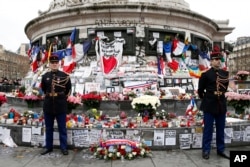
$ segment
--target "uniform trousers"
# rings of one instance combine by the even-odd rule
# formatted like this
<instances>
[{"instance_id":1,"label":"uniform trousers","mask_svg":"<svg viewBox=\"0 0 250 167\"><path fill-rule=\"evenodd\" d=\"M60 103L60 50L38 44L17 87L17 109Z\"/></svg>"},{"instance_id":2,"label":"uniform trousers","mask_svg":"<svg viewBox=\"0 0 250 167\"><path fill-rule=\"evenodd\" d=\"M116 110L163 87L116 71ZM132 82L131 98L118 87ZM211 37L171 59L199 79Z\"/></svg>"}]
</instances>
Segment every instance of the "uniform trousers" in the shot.
<instances>
[{"instance_id":1,"label":"uniform trousers","mask_svg":"<svg viewBox=\"0 0 250 167\"><path fill-rule=\"evenodd\" d=\"M66 119L66 113L54 114L50 114L44 113L45 124L46 132L46 149L53 149L53 140L54 124L54 120L56 119L58 126L59 135L60 145L60 149L64 150L67 149L67 136Z\"/></svg>"},{"instance_id":2,"label":"uniform trousers","mask_svg":"<svg viewBox=\"0 0 250 167\"><path fill-rule=\"evenodd\" d=\"M215 121L216 133L216 140L217 152L224 152L225 147L224 136L224 132L225 124L226 114L222 114L214 115L210 113L205 112L204 115L204 126L203 133L202 148L203 152L207 152L209 153L211 149L211 145L213 134L214 123Z\"/></svg>"}]
</instances>

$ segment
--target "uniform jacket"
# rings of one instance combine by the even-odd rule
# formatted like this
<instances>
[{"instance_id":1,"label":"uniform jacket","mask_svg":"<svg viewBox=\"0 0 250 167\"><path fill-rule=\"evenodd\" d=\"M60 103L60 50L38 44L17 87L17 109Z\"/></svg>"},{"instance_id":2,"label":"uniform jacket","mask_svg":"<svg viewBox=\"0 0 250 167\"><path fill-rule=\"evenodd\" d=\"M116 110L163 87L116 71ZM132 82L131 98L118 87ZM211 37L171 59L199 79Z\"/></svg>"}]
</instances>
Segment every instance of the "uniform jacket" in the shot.
<instances>
[{"instance_id":1,"label":"uniform jacket","mask_svg":"<svg viewBox=\"0 0 250 167\"><path fill-rule=\"evenodd\" d=\"M43 111L50 114L55 114L66 113L67 111L67 98L71 93L71 81L69 75L61 71L57 70L56 72L49 71L42 76L41 85L41 87L45 95L43 107Z\"/></svg>"},{"instance_id":2,"label":"uniform jacket","mask_svg":"<svg viewBox=\"0 0 250 167\"><path fill-rule=\"evenodd\" d=\"M217 70L213 68L210 68L209 70L203 73L202 74L199 80L198 89L198 94L201 99L201 104L200 109L204 112L208 112L216 115L217 114L225 114L227 111L227 106L226 102L225 93L227 90L229 82L228 77L229 74L228 71L222 70L221 69Z\"/></svg>"}]
</instances>

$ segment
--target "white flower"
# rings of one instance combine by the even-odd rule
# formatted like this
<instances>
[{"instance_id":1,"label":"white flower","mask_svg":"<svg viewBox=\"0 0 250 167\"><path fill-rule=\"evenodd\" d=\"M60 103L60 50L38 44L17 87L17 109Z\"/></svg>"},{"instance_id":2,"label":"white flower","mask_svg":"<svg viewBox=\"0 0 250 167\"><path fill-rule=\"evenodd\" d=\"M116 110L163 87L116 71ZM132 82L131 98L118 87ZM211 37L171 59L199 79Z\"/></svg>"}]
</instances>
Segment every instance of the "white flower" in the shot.
<instances>
[{"instance_id":1,"label":"white flower","mask_svg":"<svg viewBox=\"0 0 250 167\"><path fill-rule=\"evenodd\" d=\"M136 156L137 152L132 152L133 156Z\"/></svg>"},{"instance_id":2,"label":"white flower","mask_svg":"<svg viewBox=\"0 0 250 167\"><path fill-rule=\"evenodd\" d=\"M143 156L144 156L145 152L145 149L144 151L142 150L141 149L140 155Z\"/></svg>"},{"instance_id":3,"label":"white flower","mask_svg":"<svg viewBox=\"0 0 250 167\"><path fill-rule=\"evenodd\" d=\"M99 147L98 146L97 151L101 151L102 149L103 148Z\"/></svg>"},{"instance_id":4,"label":"white flower","mask_svg":"<svg viewBox=\"0 0 250 167\"><path fill-rule=\"evenodd\" d=\"M122 155L120 154L122 153L118 152L116 153L117 157L120 157Z\"/></svg>"},{"instance_id":5,"label":"white flower","mask_svg":"<svg viewBox=\"0 0 250 167\"><path fill-rule=\"evenodd\" d=\"M121 149L125 149L126 147L127 146L123 145L122 144Z\"/></svg>"},{"instance_id":6,"label":"white flower","mask_svg":"<svg viewBox=\"0 0 250 167\"><path fill-rule=\"evenodd\" d=\"M113 155L113 153L109 153L108 156L108 157L112 157Z\"/></svg>"},{"instance_id":7,"label":"white flower","mask_svg":"<svg viewBox=\"0 0 250 167\"><path fill-rule=\"evenodd\" d=\"M155 109L161 105L159 98L156 96L144 95L133 99L132 103L131 104L133 109L137 108L136 107L136 104L143 104L147 106L150 104L152 107L152 109L157 110Z\"/></svg>"},{"instance_id":8,"label":"white flower","mask_svg":"<svg viewBox=\"0 0 250 167\"><path fill-rule=\"evenodd\" d=\"M104 155L103 159L107 159L107 157L108 156Z\"/></svg>"},{"instance_id":9,"label":"white flower","mask_svg":"<svg viewBox=\"0 0 250 167\"><path fill-rule=\"evenodd\" d=\"M133 156L130 152L128 155L128 156L130 160Z\"/></svg>"}]
</instances>

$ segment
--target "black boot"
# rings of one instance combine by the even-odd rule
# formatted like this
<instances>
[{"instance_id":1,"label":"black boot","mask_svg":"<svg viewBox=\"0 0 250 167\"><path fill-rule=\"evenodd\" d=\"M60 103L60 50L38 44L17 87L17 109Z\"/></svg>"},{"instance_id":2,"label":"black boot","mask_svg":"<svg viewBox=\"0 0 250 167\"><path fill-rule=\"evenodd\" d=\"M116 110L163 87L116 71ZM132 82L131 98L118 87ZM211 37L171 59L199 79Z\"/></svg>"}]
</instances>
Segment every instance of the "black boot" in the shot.
<instances>
[{"instance_id":1,"label":"black boot","mask_svg":"<svg viewBox=\"0 0 250 167\"><path fill-rule=\"evenodd\" d=\"M53 151L53 149L48 149L44 150L42 153L41 151L41 155L44 155L49 153Z\"/></svg>"}]
</instances>

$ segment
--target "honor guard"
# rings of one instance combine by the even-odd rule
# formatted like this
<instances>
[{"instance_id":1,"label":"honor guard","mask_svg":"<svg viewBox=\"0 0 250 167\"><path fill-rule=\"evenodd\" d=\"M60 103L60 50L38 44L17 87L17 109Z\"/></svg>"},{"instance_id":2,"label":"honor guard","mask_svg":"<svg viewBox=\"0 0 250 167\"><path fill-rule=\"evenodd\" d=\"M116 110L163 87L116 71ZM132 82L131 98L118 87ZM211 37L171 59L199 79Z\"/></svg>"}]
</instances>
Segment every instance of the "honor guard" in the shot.
<instances>
[{"instance_id":1,"label":"honor guard","mask_svg":"<svg viewBox=\"0 0 250 167\"><path fill-rule=\"evenodd\" d=\"M217 154L225 158L229 158L229 154L228 156L226 152L225 154L224 132L226 117L227 107L225 93L227 90L229 82L229 75L228 71L220 69L221 65L221 61L222 55L218 46L215 46L213 51L210 56L211 68L202 74L199 80L198 89L198 94L201 100L201 104L200 108L204 113L204 127L203 132L202 151L203 149L202 157L205 159L209 159L209 155L210 153L214 122L215 122L216 132L216 136Z\"/></svg>"},{"instance_id":2,"label":"honor guard","mask_svg":"<svg viewBox=\"0 0 250 167\"><path fill-rule=\"evenodd\" d=\"M49 57L49 61L50 71L46 72L42 77L41 86L45 96L44 100L43 109L45 122L46 138L46 150L40 154L44 155L53 151L53 140L54 120L56 119L58 126L59 135L60 143L60 149L64 155L68 155L67 146L67 133L66 124L67 102L67 98L71 93L71 81L69 75L62 71L58 70L59 66L59 58L56 54Z\"/></svg>"}]
</instances>

